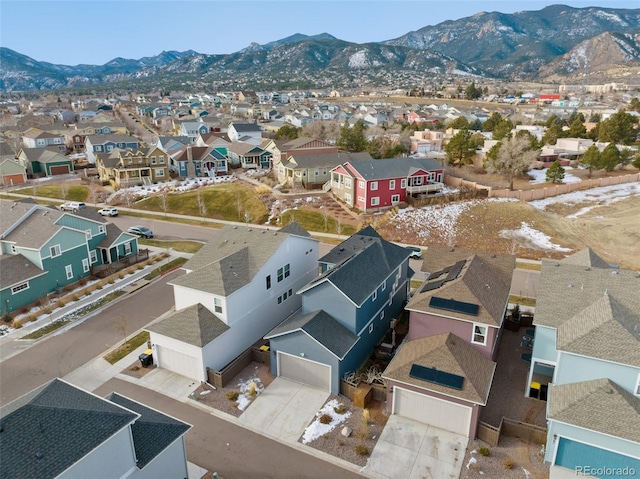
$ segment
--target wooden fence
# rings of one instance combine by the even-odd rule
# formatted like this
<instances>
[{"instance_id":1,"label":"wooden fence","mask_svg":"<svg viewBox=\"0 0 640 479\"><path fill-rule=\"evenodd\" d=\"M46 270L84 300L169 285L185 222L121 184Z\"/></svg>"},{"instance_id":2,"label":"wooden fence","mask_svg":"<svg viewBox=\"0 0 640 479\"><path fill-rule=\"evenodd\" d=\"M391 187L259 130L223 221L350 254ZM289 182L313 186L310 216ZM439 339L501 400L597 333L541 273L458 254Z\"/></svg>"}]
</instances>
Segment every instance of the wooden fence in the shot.
<instances>
[{"instance_id":1,"label":"wooden fence","mask_svg":"<svg viewBox=\"0 0 640 479\"><path fill-rule=\"evenodd\" d=\"M377 383L373 383L370 385L372 388L372 399L383 402L386 400L387 395L387 391L386 386ZM340 385L340 395L347 397L349 400L353 400L354 395L358 385L354 385L350 383L341 378ZM361 381L359 381L358 384L359 385Z\"/></svg>"},{"instance_id":2,"label":"wooden fence","mask_svg":"<svg viewBox=\"0 0 640 479\"><path fill-rule=\"evenodd\" d=\"M476 437L494 447L498 445L500 437L503 435L509 437L516 437L528 442L539 444L545 444L547 436L547 429L542 427L502 417L499 427L492 426L479 420Z\"/></svg>"},{"instance_id":3,"label":"wooden fence","mask_svg":"<svg viewBox=\"0 0 640 479\"><path fill-rule=\"evenodd\" d=\"M259 349L260 345L254 345L246 350L220 371L215 371L207 368L207 382L218 388L223 388L245 368L253 362L258 362L270 366L270 355L269 351L263 351Z\"/></svg>"}]
</instances>

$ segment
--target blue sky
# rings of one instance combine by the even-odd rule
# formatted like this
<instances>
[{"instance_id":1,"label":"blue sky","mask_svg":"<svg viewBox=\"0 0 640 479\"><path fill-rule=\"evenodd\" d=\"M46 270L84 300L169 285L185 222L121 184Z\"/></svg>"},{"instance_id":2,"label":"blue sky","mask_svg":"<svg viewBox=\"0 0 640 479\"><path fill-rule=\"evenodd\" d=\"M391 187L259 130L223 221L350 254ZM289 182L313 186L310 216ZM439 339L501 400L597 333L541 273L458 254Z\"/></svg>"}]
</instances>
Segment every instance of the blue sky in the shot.
<instances>
[{"instance_id":1,"label":"blue sky","mask_svg":"<svg viewBox=\"0 0 640 479\"><path fill-rule=\"evenodd\" d=\"M525 10L538 10L548 5L559 3L576 7L598 6L614 8L638 8L637 0L560 1L523 0L388 0L380 1L358 0L333 1L295 0L284 1L214 0L179 1L157 0L91 0L73 1L1 0L0 5L0 45L41 61L69 65L84 63L103 64L116 57L133 58L156 55L163 50L189 50L211 54L236 52L254 42L264 44L297 33L311 35L327 32L342 40L359 43L389 40L425 26L470 16L480 11L494 11L509 13Z\"/></svg>"}]
</instances>

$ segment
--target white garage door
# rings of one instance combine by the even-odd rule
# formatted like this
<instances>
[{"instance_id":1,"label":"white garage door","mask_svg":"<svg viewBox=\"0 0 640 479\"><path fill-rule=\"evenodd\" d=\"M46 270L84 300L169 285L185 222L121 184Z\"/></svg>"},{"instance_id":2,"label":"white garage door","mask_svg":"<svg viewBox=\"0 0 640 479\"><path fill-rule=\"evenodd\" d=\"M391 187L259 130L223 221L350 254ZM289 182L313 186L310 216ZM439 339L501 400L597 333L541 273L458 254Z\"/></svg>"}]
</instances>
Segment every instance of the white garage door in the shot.
<instances>
[{"instance_id":1,"label":"white garage door","mask_svg":"<svg viewBox=\"0 0 640 479\"><path fill-rule=\"evenodd\" d=\"M278 375L313 387L327 391L331 391L331 366L291 355L278 351Z\"/></svg>"},{"instance_id":2,"label":"white garage door","mask_svg":"<svg viewBox=\"0 0 640 479\"><path fill-rule=\"evenodd\" d=\"M172 371L192 379L203 380L203 366L199 359L169 348L160 345L156 345L157 363L159 367Z\"/></svg>"},{"instance_id":3,"label":"white garage door","mask_svg":"<svg viewBox=\"0 0 640 479\"><path fill-rule=\"evenodd\" d=\"M468 437L469 433L472 414L471 407L464 406L428 396L395 386L393 390L393 413Z\"/></svg>"}]
</instances>

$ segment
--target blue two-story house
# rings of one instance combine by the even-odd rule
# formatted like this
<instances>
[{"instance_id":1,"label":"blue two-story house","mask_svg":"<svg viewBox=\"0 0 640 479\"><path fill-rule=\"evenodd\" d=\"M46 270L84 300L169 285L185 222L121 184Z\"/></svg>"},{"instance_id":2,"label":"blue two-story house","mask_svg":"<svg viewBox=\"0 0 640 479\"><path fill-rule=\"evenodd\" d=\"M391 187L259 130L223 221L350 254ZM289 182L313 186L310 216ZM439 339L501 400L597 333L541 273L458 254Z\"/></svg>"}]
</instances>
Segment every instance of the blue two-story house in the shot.
<instances>
[{"instance_id":1,"label":"blue two-story house","mask_svg":"<svg viewBox=\"0 0 640 479\"><path fill-rule=\"evenodd\" d=\"M340 379L350 372L355 372L363 363L389 330L391 321L400 315L408 295L410 271L408 263L410 251L386 241L371 227L366 227L343 242L319 260L321 275L296 293L302 295L302 307L264 337L270 341L272 373L337 394L340 389Z\"/></svg>"},{"instance_id":2,"label":"blue two-story house","mask_svg":"<svg viewBox=\"0 0 640 479\"><path fill-rule=\"evenodd\" d=\"M122 149L132 148L134 151L140 147L140 142L134 137L122 134L100 135L87 135L85 138L85 150L88 162L95 164L96 157L95 154L98 153L109 152L117 148Z\"/></svg>"},{"instance_id":3,"label":"blue two-story house","mask_svg":"<svg viewBox=\"0 0 640 479\"><path fill-rule=\"evenodd\" d=\"M120 231L115 225L108 223L94 211L84 210L77 213L62 212L30 202L15 202L0 200L0 302L2 313L12 312L58 289L90 275L93 267L118 261L119 259L137 254L138 250L137 236Z\"/></svg>"},{"instance_id":4,"label":"blue two-story house","mask_svg":"<svg viewBox=\"0 0 640 479\"><path fill-rule=\"evenodd\" d=\"M611 267L588 248L560 261L543 260L534 322L535 332L528 386L546 391L548 428L545 461L551 464L550 478L566 478L578 475L602 478L630 476L640 473L640 294L640 275L636 272Z\"/></svg>"}]
</instances>

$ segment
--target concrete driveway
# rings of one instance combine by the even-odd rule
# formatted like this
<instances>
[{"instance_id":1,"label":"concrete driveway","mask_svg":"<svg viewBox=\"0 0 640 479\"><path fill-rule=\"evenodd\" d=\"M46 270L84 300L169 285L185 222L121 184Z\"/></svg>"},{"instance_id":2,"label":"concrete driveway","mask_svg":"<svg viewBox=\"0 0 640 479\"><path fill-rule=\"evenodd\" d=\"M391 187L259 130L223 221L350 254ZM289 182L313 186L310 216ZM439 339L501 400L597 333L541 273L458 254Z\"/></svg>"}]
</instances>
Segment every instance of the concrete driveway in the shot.
<instances>
[{"instance_id":1,"label":"concrete driveway","mask_svg":"<svg viewBox=\"0 0 640 479\"><path fill-rule=\"evenodd\" d=\"M458 479L460 475L469 438L396 415L391 415L375 447L367 464L361 472L369 477L379 479L394 479L398 478L417 479Z\"/></svg>"},{"instance_id":2,"label":"concrete driveway","mask_svg":"<svg viewBox=\"0 0 640 479\"><path fill-rule=\"evenodd\" d=\"M282 377L277 377L251 404L239 418L239 423L264 435L274 437L282 441L296 443L314 417L316 412L322 407L331 393L310 387Z\"/></svg>"}]
</instances>

